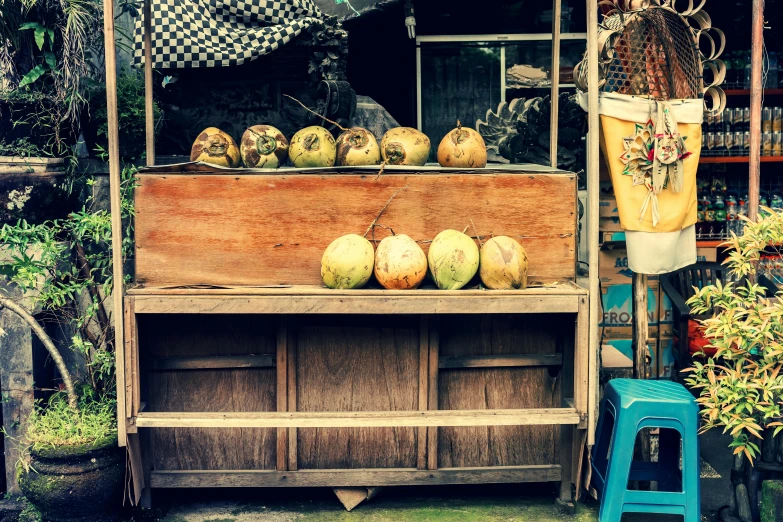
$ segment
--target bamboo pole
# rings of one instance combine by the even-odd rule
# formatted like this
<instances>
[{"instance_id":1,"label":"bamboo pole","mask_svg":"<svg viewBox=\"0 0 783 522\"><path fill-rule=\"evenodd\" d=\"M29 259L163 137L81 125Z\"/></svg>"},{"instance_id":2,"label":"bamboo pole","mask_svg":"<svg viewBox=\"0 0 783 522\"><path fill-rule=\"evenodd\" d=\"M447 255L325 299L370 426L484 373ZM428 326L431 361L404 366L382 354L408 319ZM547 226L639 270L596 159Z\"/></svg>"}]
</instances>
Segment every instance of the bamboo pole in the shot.
<instances>
[{"instance_id":1,"label":"bamboo pole","mask_svg":"<svg viewBox=\"0 0 783 522\"><path fill-rule=\"evenodd\" d=\"M123 279L121 197L121 172L119 152L116 67L115 28L114 23L114 7L113 0L104 0L104 22L106 78L110 188L110 204L112 220L112 244L113 278L114 282L113 297L114 304L113 319L115 334L115 346L119 351L124 345L123 316ZM116 364L118 441L120 446L126 446L126 415L124 401L125 385L124 364Z\"/></svg>"},{"instance_id":2,"label":"bamboo pole","mask_svg":"<svg viewBox=\"0 0 783 522\"><path fill-rule=\"evenodd\" d=\"M763 22L764 0L753 0L751 56L750 113L750 147L749 170L748 213L748 217L755 221L758 215L760 175L761 135L762 116L761 112L763 91L762 80L762 71L763 67L762 56L764 21Z\"/></svg>"},{"instance_id":3,"label":"bamboo pole","mask_svg":"<svg viewBox=\"0 0 783 522\"><path fill-rule=\"evenodd\" d=\"M588 86L588 123L589 131L587 139L587 222L590 302L589 325L589 347L590 358L589 387L590 391L589 408L588 445L595 444L595 429L598 399L599 351L600 343L598 326L600 314L600 292L598 274L599 177L599 126L598 103L598 9L597 0L586 0L587 16Z\"/></svg>"},{"instance_id":4,"label":"bamboo pole","mask_svg":"<svg viewBox=\"0 0 783 522\"><path fill-rule=\"evenodd\" d=\"M550 166L557 169L557 150L559 118L559 81L561 29L561 0L553 0L552 39L552 48L551 91L550 98L551 102L550 125Z\"/></svg>"},{"instance_id":5,"label":"bamboo pole","mask_svg":"<svg viewBox=\"0 0 783 522\"><path fill-rule=\"evenodd\" d=\"M153 101L153 78L152 63L151 40L151 0L145 0L143 10L144 44L145 110L146 155L146 165L149 166L155 165L155 127Z\"/></svg>"},{"instance_id":6,"label":"bamboo pole","mask_svg":"<svg viewBox=\"0 0 783 522\"><path fill-rule=\"evenodd\" d=\"M634 360L633 361L633 378L638 379L646 379L648 374L646 361L648 350L647 341L649 336L648 319L647 311L648 307L648 278L646 274L633 273L632 282L633 293L632 310L633 323L632 340Z\"/></svg>"}]
</instances>

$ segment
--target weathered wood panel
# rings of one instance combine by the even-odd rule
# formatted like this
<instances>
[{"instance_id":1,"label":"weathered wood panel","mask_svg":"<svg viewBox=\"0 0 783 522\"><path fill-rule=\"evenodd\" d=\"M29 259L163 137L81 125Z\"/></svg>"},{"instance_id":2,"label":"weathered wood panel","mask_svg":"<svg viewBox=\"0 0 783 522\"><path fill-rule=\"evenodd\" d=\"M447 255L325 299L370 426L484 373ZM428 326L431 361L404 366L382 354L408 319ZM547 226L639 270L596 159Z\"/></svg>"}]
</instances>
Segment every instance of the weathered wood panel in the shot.
<instances>
[{"instance_id":1,"label":"weathered wood panel","mask_svg":"<svg viewBox=\"0 0 783 522\"><path fill-rule=\"evenodd\" d=\"M251 316L154 316L139 316L141 361L170 358L218 356L233 356L276 353L276 322L273 317ZM189 371L150 371L146 368L148 411L164 411L247 412L276 410L275 369L250 368ZM151 430L151 455L154 469L181 470L201 469L210 470L233 469L276 469L275 429L239 428L164 428Z\"/></svg>"},{"instance_id":2,"label":"weathered wood panel","mask_svg":"<svg viewBox=\"0 0 783 522\"><path fill-rule=\"evenodd\" d=\"M513 173L487 174L420 174L390 170L376 179L375 174L225 174L140 174L136 197L136 281L148 286L200 284L233 285L320 284L320 260L325 247L336 237L350 233L362 234L398 189L379 222L419 241L425 252L434 236L445 228L464 229L473 222L479 235L507 235L517 238L527 250L530 261L529 275L530 283L573 280L575 274L576 180L572 174ZM376 240L389 233L376 228Z\"/></svg>"},{"instance_id":3,"label":"weathered wood panel","mask_svg":"<svg viewBox=\"0 0 783 522\"><path fill-rule=\"evenodd\" d=\"M296 361L296 410L304 412L327 411L353 411L418 410L420 319L415 317L387 317L349 316L301 317L297 318ZM324 429L298 429L298 469L351 468L415 468L417 464L416 428L322 428Z\"/></svg>"},{"instance_id":4,"label":"weathered wood panel","mask_svg":"<svg viewBox=\"0 0 783 522\"><path fill-rule=\"evenodd\" d=\"M483 369L479 368L455 369L441 368L439 378L438 409L551 408L561 406L560 378L550 376L550 370L545 367ZM438 467L506 466L540 464L558 464L560 426L490 426L486 427L452 427L438 428ZM441 316L440 321L440 357L486 355L531 354L557 354L556 332L563 329L564 323L572 327L573 322L550 316Z\"/></svg>"}]
</instances>

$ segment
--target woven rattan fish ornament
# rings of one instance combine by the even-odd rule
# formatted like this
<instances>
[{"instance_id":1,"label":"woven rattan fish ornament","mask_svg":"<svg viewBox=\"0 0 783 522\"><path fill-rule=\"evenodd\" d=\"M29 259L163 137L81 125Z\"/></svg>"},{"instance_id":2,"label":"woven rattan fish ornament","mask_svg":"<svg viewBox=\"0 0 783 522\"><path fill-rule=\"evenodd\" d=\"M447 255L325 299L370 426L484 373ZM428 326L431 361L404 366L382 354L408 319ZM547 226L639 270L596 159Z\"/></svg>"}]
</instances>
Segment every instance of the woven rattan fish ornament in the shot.
<instances>
[{"instance_id":1,"label":"woven rattan fish ornament","mask_svg":"<svg viewBox=\"0 0 783 522\"><path fill-rule=\"evenodd\" d=\"M587 89L598 89L601 130L601 148L610 170L622 226L626 232L630 268L636 272L652 274L669 272L695 262L696 174L702 141L701 128L705 112L720 113L725 105L725 94L719 86L725 77L725 65L719 58L725 46L724 33L712 26L710 17L702 9L706 0L695 6L693 0L614 0L598 3L610 7L598 29L599 55L586 57L576 66L575 76L580 104L587 111ZM593 59L599 60L599 85L587 85L587 62Z\"/></svg>"}]
</instances>

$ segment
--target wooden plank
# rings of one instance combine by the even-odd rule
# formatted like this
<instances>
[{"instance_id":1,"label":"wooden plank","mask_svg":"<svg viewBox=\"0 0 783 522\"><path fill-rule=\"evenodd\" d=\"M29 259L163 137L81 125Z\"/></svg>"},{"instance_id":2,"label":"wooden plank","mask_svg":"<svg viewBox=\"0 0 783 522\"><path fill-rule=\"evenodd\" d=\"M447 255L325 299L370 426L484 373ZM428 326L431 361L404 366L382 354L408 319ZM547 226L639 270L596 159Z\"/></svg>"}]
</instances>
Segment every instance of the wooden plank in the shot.
<instances>
[{"instance_id":1,"label":"wooden plank","mask_svg":"<svg viewBox=\"0 0 783 522\"><path fill-rule=\"evenodd\" d=\"M158 359L152 359L152 370L157 371L190 370L238 369L243 368L274 368L276 365L276 354L251 354L242 356L224 356L190 357Z\"/></svg>"},{"instance_id":2,"label":"wooden plank","mask_svg":"<svg viewBox=\"0 0 783 522\"><path fill-rule=\"evenodd\" d=\"M435 411L360 411L338 412L142 412L138 414L136 423L139 428L197 427L208 428L262 427L268 428L285 427L314 428L347 427L492 426L553 425L579 423L579 416L574 408L549 408L544 409L443 410Z\"/></svg>"},{"instance_id":3,"label":"wooden plank","mask_svg":"<svg viewBox=\"0 0 783 522\"><path fill-rule=\"evenodd\" d=\"M286 342L287 350L287 365L286 390L287 412L296 412L298 408L297 393L297 345L298 339L294 338L294 331L290 328L287 333L288 335ZM298 430L294 427L289 427L287 435L288 447L287 451L288 461L288 470L297 470L299 454L298 449Z\"/></svg>"},{"instance_id":4,"label":"wooden plank","mask_svg":"<svg viewBox=\"0 0 783 522\"><path fill-rule=\"evenodd\" d=\"M756 221L758 215L759 205L760 177L762 111L763 93L762 75L764 67L762 62L764 51L764 0L753 0L752 5L751 62L750 95L750 140L749 163L748 214L750 221Z\"/></svg>"},{"instance_id":5,"label":"wooden plank","mask_svg":"<svg viewBox=\"0 0 783 522\"><path fill-rule=\"evenodd\" d=\"M411 294L411 290L390 290L368 287L359 290L353 289L329 289L319 284L312 285L237 286L233 285L211 286L139 286L129 289L127 294L135 296L150 295L159 297L174 296L249 296L253 295L308 296L326 295L331 296L355 296L359 293L363 296L407 296ZM515 296L587 295L587 291L572 282L567 281L540 286L529 285L526 289L498 290L479 289L441 290L431 285L422 287L415 291L416 295L436 295L442 297L464 296L469 295Z\"/></svg>"},{"instance_id":6,"label":"wooden plank","mask_svg":"<svg viewBox=\"0 0 783 522\"><path fill-rule=\"evenodd\" d=\"M561 404L561 372L550 372L550 367L531 367L479 368L455 371L441 371L438 390L439 407L445 410L490 410L500 408L559 408ZM555 426L477 426L468 427L439 427L438 463L441 467L546 464L559 464L557 453L560 429ZM463 317L440 317L440 356L508 355L559 353L555 333L564 330L562 318L558 316L541 317L511 315L505 316Z\"/></svg>"},{"instance_id":7,"label":"wooden plank","mask_svg":"<svg viewBox=\"0 0 783 522\"><path fill-rule=\"evenodd\" d=\"M160 314L183 313L206 314L415 314L471 314L576 313L578 306L577 295L527 296L492 295L491 291L478 295L472 295L466 292L459 296L437 296L426 290L409 292L405 295L396 295L392 297L366 296L360 291L349 297L336 295L300 296L278 296L174 297L136 296L136 314Z\"/></svg>"},{"instance_id":8,"label":"wooden plank","mask_svg":"<svg viewBox=\"0 0 783 522\"><path fill-rule=\"evenodd\" d=\"M349 232L362 234L395 192L405 187L387 207L381 223L418 241L426 253L430 241L443 229L463 229L473 221L481 235L506 235L516 238L526 249L530 262L528 278L531 283L574 280L576 263L575 222L576 177L571 174L412 174L388 171L382 176L325 172L319 175L261 174L251 175L229 172L224 174L180 176L141 173L136 191L136 281L145 285L195 284L242 285L320 284L320 261L324 250L333 239ZM376 228L375 240L389 233ZM546 213L541 210L538 201L547 201ZM464 197L468 194L480 194L480 197ZM333 195L348 194L352 197L337 197Z\"/></svg>"},{"instance_id":9,"label":"wooden plank","mask_svg":"<svg viewBox=\"0 0 783 522\"><path fill-rule=\"evenodd\" d=\"M429 485L503 483L544 482L559 481L561 476L560 465L541 465L539 466L518 466L483 468L457 468L434 470L395 469L315 470L307 470L288 472L262 471L153 471L151 479L154 488L239 487L327 487Z\"/></svg>"},{"instance_id":10,"label":"wooden plank","mask_svg":"<svg viewBox=\"0 0 783 522\"><path fill-rule=\"evenodd\" d=\"M442 369L476 368L511 367L550 366L557 366L561 365L563 361L562 354L511 354L509 355L486 355L464 356L452 356L440 357L439 366Z\"/></svg>"},{"instance_id":11,"label":"wooden plank","mask_svg":"<svg viewBox=\"0 0 783 522\"><path fill-rule=\"evenodd\" d=\"M114 6L113 0L103 0L104 26L105 74L107 106L107 123L110 189L111 235L113 274L113 282L124 282L122 244L123 228L121 206L121 171L119 153L119 138L117 96L117 77ZM113 294L113 318L115 338L115 350L123 351L124 345L123 284L115 284ZM126 409L127 402L123 403L126 391L122 370L118 370L116 379L118 398L118 438L120 447L125 444L124 430L125 426L125 418L130 410Z\"/></svg>"},{"instance_id":12,"label":"wooden plank","mask_svg":"<svg viewBox=\"0 0 783 522\"><path fill-rule=\"evenodd\" d=\"M587 297L581 297L579 303L579 310L576 316L575 323L574 360L574 401L573 405L584 419L587 420L589 413L589 390L590 368L589 345L589 302Z\"/></svg>"},{"instance_id":13,"label":"wooden plank","mask_svg":"<svg viewBox=\"0 0 783 522\"><path fill-rule=\"evenodd\" d=\"M419 410L428 410L429 386L429 325L430 317L425 315L421 317L419 333L420 338L419 349L419 372L418 395L418 402ZM427 469L427 427L419 427L417 433L417 469Z\"/></svg>"},{"instance_id":14,"label":"wooden plank","mask_svg":"<svg viewBox=\"0 0 783 522\"><path fill-rule=\"evenodd\" d=\"M433 412L439 408L438 392L439 388L438 378L439 374L440 329L440 318L434 316L430 322L429 337L428 388L428 410ZM434 427L427 427L427 468L435 471L438 467L438 429Z\"/></svg>"},{"instance_id":15,"label":"wooden plank","mask_svg":"<svg viewBox=\"0 0 783 522\"><path fill-rule=\"evenodd\" d=\"M550 100L551 104L550 111L550 166L557 169L558 132L559 126L560 66L561 34L561 0L552 0L552 33L551 78Z\"/></svg>"},{"instance_id":16,"label":"wooden plank","mask_svg":"<svg viewBox=\"0 0 783 522\"><path fill-rule=\"evenodd\" d=\"M129 301L129 306L131 306L129 326L130 330L124 334L129 337L133 364L132 372L133 394L133 408L132 413L135 417L141 409L141 378L140 357L138 337L138 320L135 311L135 301Z\"/></svg>"},{"instance_id":17,"label":"wooden plank","mask_svg":"<svg viewBox=\"0 0 783 522\"><path fill-rule=\"evenodd\" d=\"M288 386L287 382L288 366L288 337L287 318L283 317L278 322L276 353L276 411L280 412L284 412L288 411ZM276 451L276 471L286 471L288 468L288 441L286 428L277 428Z\"/></svg>"},{"instance_id":18,"label":"wooden plank","mask_svg":"<svg viewBox=\"0 0 783 522\"><path fill-rule=\"evenodd\" d=\"M131 475L132 493L129 497L133 506L138 506L140 502L144 488L146 487L141 447L138 433L133 433L127 435L127 444L128 458L130 467Z\"/></svg>"},{"instance_id":19,"label":"wooden plank","mask_svg":"<svg viewBox=\"0 0 783 522\"><path fill-rule=\"evenodd\" d=\"M152 48L151 39L152 29L151 0L145 0L143 4L143 21L144 31L143 35L144 61L145 101L145 131L146 153L146 165L150 166L155 164L155 122L154 118L153 85Z\"/></svg>"},{"instance_id":20,"label":"wooden plank","mask_svg":"<svg viewBox=\"0 0 783 522\"><path fill-rule=\"evenodd\" d=\"M134 382L134 370L135 366L134 359L134 351L131 336L129 335L125 337L123 354L124 356L122 360L124 364L122 373L124 377L124 387L122 391L121 399L124 404L125 418L131 418L134 416L133 409L133 400L134 394L133 390ZM124 310L124 326L127 332L132 331L131 327L133 304L134 298L126 298L126 310Z\"/></svg>"},{"instance_id":21,"label":"wooden plank","mask_svg":"<svg viewBox=\"0 0 783 522\"><path fill-rule=\"evenodd\" d=\"M648 309L648 275L633 273L632 283L633 295L632 307L633 327L632 335L633 337L633 352L634 356L633 365L633 377L636 379L644 379L648 378L647 356L649 352L647 342L649 336L648 319L647 311Z\"/></svg>"},{"instance_id":22,"label":"wooden plank","mask_svg":"<svg viewBox=\"0 0 783 522\"><path fill-rule=\"evenodd\" d=\"M560 482L559 501L567 504L573 502L574 496L572 489L573 450L574 426L563 426L560 426L560 444L559 451L561 470L562 470Z\"/></svg>"},{"instance_id":23,"label":"wooden plank","mask_svg":"<svg viewBox=\"0 0 783 522\"><path fill-rule=\"evenodd\" d=\"M365 412L387 411L391 414L418 410L419 351L420 347L419 317L347 316L300 317L297 332L296 388L298 411L322 415L361 415ZM300 429L298 437L299 469L350 468L415 468L417 464L417 430L411 427L365 426L341 423L337 426L317 425L320 429Z\"/></svg>"},{"instance_id":24,"label":"wooden plank","mask_svg":"<svg viewBox=\"0 0 783 522\"><path fill-rule=\"evenodd\" d=\"M598 257L600 172L599 174L600 150L599 139L600 135L598 105L599 80L598 61L598 0L586 0L587 26L587 55L591 58L588 62L588 117L587 152L587 224L590 312L589 317L590 377L591 423L588 430L588 445L594 445L594 440L597 406L599 399L599 378L600 366L599 361L600 337L598 325L601 319L600 298L601 294L598 270Z\"/></svg>"},{"instance_id":25,"label":"wooden plank","mask_svg":"<svg viewBox=\"0 0 783 522\"><path fill-rule=\"evenodd\" d=\"M167 358L245 355L252 353L275 353L277 341L277 326L275 318L258 316L139 316L139 339L143 347L142 358ZM243 368L195 371L160 371L147 373L147 412L162 411L252 412L276 410L276 368ZM154 469L276 469L276 430L244 427L217 429L176 427L151 430L151 456Z\"/></svg>"}]
</instances>

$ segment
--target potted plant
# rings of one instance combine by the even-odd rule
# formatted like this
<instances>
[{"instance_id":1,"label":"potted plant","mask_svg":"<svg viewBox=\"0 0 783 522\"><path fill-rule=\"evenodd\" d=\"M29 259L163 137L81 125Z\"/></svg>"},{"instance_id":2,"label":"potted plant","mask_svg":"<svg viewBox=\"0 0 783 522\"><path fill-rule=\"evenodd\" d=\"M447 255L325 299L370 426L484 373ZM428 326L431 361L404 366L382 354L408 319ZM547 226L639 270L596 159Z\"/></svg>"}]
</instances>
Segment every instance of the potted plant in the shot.
<instances>
[{"instance_id":1,"label":"potted plant","mask_svg":"<svg viewBox=\"0 0 783 522\"><path fill-rule=\"evenodd\" d=\"M105 520L121 505L125 474L125 455L117 443L114 342L113 318L103 303L112 294L111 214L104 210L92 210L90 199L80 212L71 213L68 218L32 225L24 221L0 227L0 242L4 251L4 260L0 260L0 273L23 292L22 300L0 295L0 306L24 319L48 351L60 374L63 390L55 393L46 401L37 403L25 426L27 432L21 440L27 450L17 467L17 476L20 488L30 502L41 512L44 519L54 521ZM71 334L70 349L83 359L85 371L79 380L67 366L60 351L33 314L39 309L69 329ZM126 222L124 252L132 250L132 204L130 198L134 185L134 169L123 171L123 216Z\"/></svg>"},{"instance_id":2,"label":"potted plant","mask_svg":"<svg viewBox=\"0 0 783 522\"><path fill-rule=\"evenodd\" d=\"M783 213L764 208L762 217L755 222L747 221L743 234L728 241L730 252L727 262L730 281L700 288L688 302L694 314L712 314L701 322L706 339L715 351L714 356L697 358L692 367L682 370L690 375L684 380L700 395L697 399L704 421L701 432L718 427L732 436L731 447L735 456L734 493L730 508L742 520L758 519L758 505L759 471L778 471L775 437L783 428L783 317L783 295L774 296L757 280L767 269L760 261L773 248L775 258L780 259L783 242Z\"/></svg>"}]
</instances>

